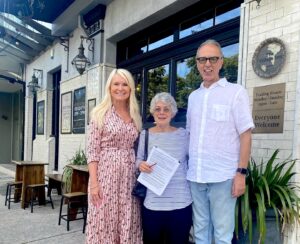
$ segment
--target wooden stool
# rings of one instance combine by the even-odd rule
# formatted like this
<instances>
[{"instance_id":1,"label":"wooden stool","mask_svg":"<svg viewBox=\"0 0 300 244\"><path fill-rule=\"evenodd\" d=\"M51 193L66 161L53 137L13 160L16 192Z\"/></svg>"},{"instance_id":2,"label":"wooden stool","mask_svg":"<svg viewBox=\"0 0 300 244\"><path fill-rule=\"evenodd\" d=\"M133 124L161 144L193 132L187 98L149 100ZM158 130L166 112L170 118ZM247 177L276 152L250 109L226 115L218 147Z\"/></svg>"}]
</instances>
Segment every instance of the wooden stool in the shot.
<instances>
[{"instance_id":1,"label":"wooden stool","mask_svg":"<svg viewBox=\"0 0 300 244\"><path fill-rule=\"evenodd\" d=\"M30 203L31 207L31 213L33 213L33 206L36 205L40 205L40 199L35 200L36 196L40 193L40 194L44 194L39 192L39 191L44 190L45 187L48 188L48 185L46 184L30 184L32 185L27 185L26 190L26 196L28 192L28 190L32 191L30 193L30 202L26 202L26 200L25 198L24 205L24 210L27 203ZM52 209L54 209L53 202L50 194L49 196L48 196L50 200L45 200L45 206L46 204L47 203L51 203Z\"/></svg>"},{"instance_id":2,"label":"wooden stool","mask_svg":"<svg viewBox=\"0 0 300 244\"><path fill-rule=\"evenodd\" d=\"M61 223L61 219L66 220L67 222L67 231L69 231L69 222L72 221L83 219L84 221L83 232L84 234L86 219L87 193L81 192L73 192L71 193L66 193L62 194L60 209L59 216L59 220L58 225L62 224ZM65 200L67 203L67 214L62 214L62 210L64 203ZM82 214L82 217L77 217L76 214ZM71 213L71 209L72 210L76 211L76 213ZM77 211L78 208L81 208L81 211Z\"/></svg>"},{"instance_id":3,"label":"wooden stool","mask_svg":"<svg viewBox=\"0 0 300 244\"><path fill-rule=\"evenodd\" d=\"M5 202L5 206L6 206L8 202L8 209L10 209L10 203L12 202L16 202L21 199L17 198L11 196L11 191L14 186L16 192L16 188L17 189L21 190L22 186L22 181L17 181L15 182L8 182L7 184L6 195ZM15 195L15 192L14 193Z\"/></svg>"}]
</instances>

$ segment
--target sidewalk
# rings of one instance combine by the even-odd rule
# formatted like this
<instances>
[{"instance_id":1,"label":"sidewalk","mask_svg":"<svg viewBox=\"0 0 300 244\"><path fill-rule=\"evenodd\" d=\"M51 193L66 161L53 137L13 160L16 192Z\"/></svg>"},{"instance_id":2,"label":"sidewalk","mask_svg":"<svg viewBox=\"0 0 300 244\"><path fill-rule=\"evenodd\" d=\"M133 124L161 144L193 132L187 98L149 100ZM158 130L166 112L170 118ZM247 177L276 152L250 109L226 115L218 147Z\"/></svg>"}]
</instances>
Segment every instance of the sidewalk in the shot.
<instances>
[{"instance_id":1,"label":"sidewalk","mask_svg":"<svg viewBox=\"0 0 300 244\"><path fill-rule=\"evenodd\" d=\"M14 179L14 171L15 165L7 164L0 164L0 217L1 215L0 224L0 244L23 244L27 243L42 244L75 244L73 243L83 244L85 240L85 234L82 234L83 220L74 221L70 222L70 231L66 231L66 221L62 220L61 225L58 225L59 207L61 197L53 192L52 196L55 209L52 209L50 204L43 206L34 206L33 213L31 213L29 208L21 209L20 203L11 203L11 210L8 210L7 206L4 206L6 187L6 183Z\"/></svg>"}]
</instances>

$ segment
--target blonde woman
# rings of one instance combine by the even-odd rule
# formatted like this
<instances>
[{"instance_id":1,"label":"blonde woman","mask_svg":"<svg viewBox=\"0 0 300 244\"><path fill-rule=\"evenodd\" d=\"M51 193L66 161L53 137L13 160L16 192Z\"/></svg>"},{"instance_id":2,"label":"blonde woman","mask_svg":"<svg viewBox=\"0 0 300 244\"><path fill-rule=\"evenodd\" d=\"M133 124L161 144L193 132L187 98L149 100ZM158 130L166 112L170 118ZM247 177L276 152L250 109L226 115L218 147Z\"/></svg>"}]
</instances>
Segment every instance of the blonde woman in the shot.
<instances>
[{"instance_id":1,"label":"blonde woman","mask_svg":"<svg viewBox=\"0 0 300 244\"><path fill-rule=\"evenodd\" d=\"M136 139L141 128L141 120L136 97L135 96L135 87L133 77L127 70L121 69L114 69L109 76L105 90L105 95L102 102L92 110L89 132L88 149L89 186L88 193L88 206L86 243L93 244L118 244L123 243L133 244L138 244L142 243L141 231L140 212L138 200L131 196L131 193L135 179L135 156L133 146Z\"/></svg>"}]
</instances>

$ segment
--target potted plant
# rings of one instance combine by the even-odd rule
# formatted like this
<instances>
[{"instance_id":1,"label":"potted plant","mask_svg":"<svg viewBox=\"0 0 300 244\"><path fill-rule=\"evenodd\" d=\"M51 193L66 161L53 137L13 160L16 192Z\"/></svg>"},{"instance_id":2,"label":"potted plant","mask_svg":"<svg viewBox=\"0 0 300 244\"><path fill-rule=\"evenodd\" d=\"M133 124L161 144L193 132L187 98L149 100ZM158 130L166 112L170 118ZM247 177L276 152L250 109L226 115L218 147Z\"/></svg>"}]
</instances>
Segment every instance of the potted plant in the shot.
<instances>
[{"instance_id":1,"label":"potted plant","mask_svg":"<svg viewBox=\"0 0 300 244\"><path fill-rule=\"evenodd\" d=\"M72 165L86 165L87 163L87 158L83 150L82 149L78 149L75 153L75 155L69 160L69 164L64 167L63 175L62 179L63 185L63 192L71 192L71 189L72 177L73 170L70 166L69 168L70 163Z\"/></svg>"},{"instance_id":2,"label":"potted plant","mask_svg":"<svg viewBox=\"0 0 300 244\"><path fill-rule=\"evenodd\" d=\"M236 212L236 223L235 232L238 240L239 238L239 229L241 229L240 223L244 232L244 233L248 232L250 244L252 242L253 228L253 223L256 221L259 243L264 243L267 231L266 218L268 211L274 212L278 232L281 226L281 234L287 225L292 225L300 221L300 199L296 193L299 188L296 183L291 181L293 176L296 174L293 170L296 160L294 159L288 159L281 162L276 162L276 157L279 151L278 148L267 162L262 162L258 165L252 157L248 167L249 173L246 179L246 187L245 194L237 199Z\"/></svg>"}]
</instances>

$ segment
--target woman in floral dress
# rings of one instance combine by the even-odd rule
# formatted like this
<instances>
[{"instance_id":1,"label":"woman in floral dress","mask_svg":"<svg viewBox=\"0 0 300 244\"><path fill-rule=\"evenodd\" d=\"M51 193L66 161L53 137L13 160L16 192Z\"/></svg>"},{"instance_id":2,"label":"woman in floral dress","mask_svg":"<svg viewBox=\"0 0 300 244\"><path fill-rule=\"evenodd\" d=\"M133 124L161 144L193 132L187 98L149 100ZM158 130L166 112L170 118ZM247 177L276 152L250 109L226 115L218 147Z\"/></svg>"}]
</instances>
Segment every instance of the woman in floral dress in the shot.
<instances>
[{"instance_id":1,"label":"woman in floral dress","mask_svg":"<svg viewBox=\"0 0 300 244\"><path fill-rule=\"evenodd\" d=\"M136 139L141 128L141 120L135 93L134 81L131 74L127 70L121 69L114 69L108 78L105 90L106 92L102 102L92 111L89 131L88 150L89 185L88 194L88 206L86 240L86 244L138 244L142 243L141 229L140 208L138 200L131 195L135 179L135 158L133 146Z\"/></svg>"}]
</instances>

